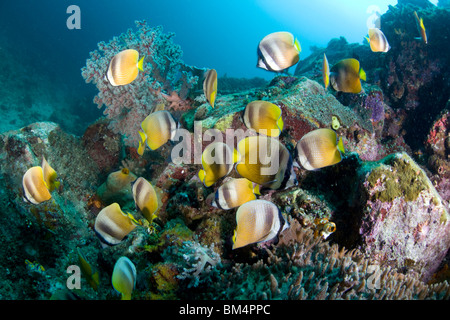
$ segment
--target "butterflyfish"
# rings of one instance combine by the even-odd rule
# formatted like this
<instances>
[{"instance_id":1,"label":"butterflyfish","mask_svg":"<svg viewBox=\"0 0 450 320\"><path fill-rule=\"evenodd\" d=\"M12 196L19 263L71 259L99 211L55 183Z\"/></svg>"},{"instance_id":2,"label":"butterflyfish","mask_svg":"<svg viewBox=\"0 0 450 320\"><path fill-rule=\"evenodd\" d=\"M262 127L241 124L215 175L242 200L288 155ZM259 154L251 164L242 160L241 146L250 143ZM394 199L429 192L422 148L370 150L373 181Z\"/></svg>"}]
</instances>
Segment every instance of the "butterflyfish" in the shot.
<instances>
[{"instance_id":1,"label":"butterflyfish","mask_svg":"<svg viewBox=\"0 0 450 320\"><path fill-rule=\"evenodd\" d=\"M280 107L270 102L261 100L257 100L249 103L246 107L244 113L243 119L245 124L247 128L252 129L259 133L268 136L273 136L278 137L283 129L284 125L282 117L282 111Z\"/></svg>"},{"instance_id":2,"label":"butterflyfish","mask_svg":"<svg viewBox=\"0 0 450 320\"><path fill-rule=\"evenodd\" d=\"M325 89L328 88L330 80L330 70L328 61L325 53L324 53L322 69L322 76L325 88Z\"/></svg>"},{"instance_id":3,"label":"butterflyfish","mask_svg":"<svg viewBox=\"0 0 450 320\"><path fill-rule=\"evenodd\" d=\"M345 151L341 136L338 140L336 132L328 128L320 128L312 131L303 136L298 142L296 146L296 152L297 158L302 167L308 170L314 170L339 163L342 159L342 155Z\"/></svg>"},{"instance_id":4,"label":"butterflyfish","mask_svg":"<svg viewBox=\"0 0 450 320\"><path fill-rule=\"evenodd\" d=\"M335 64L331 69L330 76L330 81L332 86L336 91L340 91L350 93L360 93L362 89L361 84L361 79L365 81L366 77L365 71L360 67L359 61L353 58L344 59Z\"/></svg>"},{"instance_id":5,"label":"butterflyfish","mask_svg":"<svg viewBox=\"0 0 450 320\"><path fill-rule=\"evenodd\" d=\"M77 248L79 265L82 273L85 277L87 281L95 291L96 290L98 289L99 281L99 274L97 270L94 270L90 263L88 262L82 253L79 248Z\"/></svg>"},{"instance_id":6,"label":"butterflyfish","mask_svg":"<svg viewBox=\"0 0 450 320\"><path fill-rule=\"evenodd\" d=\"M230 147L226 144L221 142L214 142L206 146L202 154L202 165L203 169L200 170L198 174L199 179L203 182L206 187L210 187L220 179L224 177L230 173L233 168L234 164L238 161L238 154L235 149Z\"/></svg>"},{"instance_id":7,"label":"butterflyfish","mask_svg":"<svg viewBox=\"0 0 450 320\"><path fill-rule=\"evenodd\" d=\"M286 32L278 32L272 33L264 37L259 43L257 52L258 58L257 67L270 71L282 71L296 64L299 60L299 56L301 51L301 47L299 42L290 32Z\"/></svg>"},{"instance_id":8,"label":"butterflyfish","mask_svg":"<svg viewBox=\"0 0 450 320\"><path fill-rule=\"evenodd\" d=\"M56 172L48 163L43 156L42 165L29 168L23 176L22 182L23 192L23 199L33 204L38 204L48 200L52 197L50 192L59 187L59 181L56 180L57 176Z\"/></svg>"},{"instance_id":9,"label":"butterflyfish","mask_svg":"<svg viewBox=\"0 0 450 320\"><path fill-rule=\"evenodd\" d=\"M265 189L279 189L287 187L293 180L293 173L292 168L293 160L287 148L276 139L269 137L260 135L247 137L239 141L237 148L240 155L240 160L236 165L236 170L240 176L260 185Z\"/></svg>"},{"instance_id":10,"label":"butterflyfish","mask_svg":"<svg viewBox=\"0 0 450 320\"><path fill-rule=\"evenodd\" d=\"M203 84L203 90L206 98L213 109L214 107L215 101L217 94L217 86L218 84L217 73L215 69L211 69L206 72L205 77Z\"/></svg>"},{"instance_id":11,"label":"butterflyfish","mask_svg":"<svg viewBox=\"0 0 450 320\"><path fill-rule=\"evenodd\" d=\"M50 192L59 187L60 183L57 179L57 174L55 170L49 165L45 158L46 157L43 157L41 166L43 170L43 172L44 180Z\"/></svg>"},{"instance_id":12,"label":"butterflyfish","mask_svg":"<svg viewBox=\"0 0 450 320\"><path fill-rule=\"evenodd\" d=\"M245 203L256 199L256 195L260 194L258 185L245 178L233 178L222 185L216 190L215 195L215 199L212 205L221 209L226 210L232 209L240 206Z\"/></svg>"},{"instance_id":13,"label":"butterflyfish","mask_svg":"<svg viewBox=\"0 0 450 320\"><path fill-rule=\"evenodd\" d=\"M414 11L414 13L416 20L418 28L420 33L420 37L419 40L421 38L426 45L427 43L427 36L425 27L423 21L423 19L419 17L416 11Z\"/></svg>"},{"instance_id":14,"label":"butterflyfish","mask_svg":"<svg viewBox=\"0 0 450 320\"><path fill-rule=\"evenodd\" d=\"M119 244L129 233L135 229L136 225L135 221L127 214L122 211L118 203L113 203L100 211L95 220L94 229L101 242L105 244L110 246Z\"/></svg>"},{"instance_id":15,"label":"butterflyfish","mask_svg":"<svg viewBox=\"0 0 450 320\"><path fill-rule=\"evenodd\" d=\"M170 140L173 140L176 134L176 130L178 129L178 125L176 121L169 111L163 110L154 112L148 115L141 124L142 133L139 133L140 137L140 144L137 152L143 152L141 143L142 144L144 140L147 145L151 150L155 150L159 148Z\"/></svg>"},{"instance_id":16,"label":"butterflyfish","mask_svg":"<svg viewBox=\"0 0 450 320\"><path fill-rule=\"evenodd\" d=\"M133 196L136 206L147 220L151 223L156 216L156 212L157 212L160 206L158 195L155 189L149 181L142 177L140 177L133 183L132 188Z\"/></svg>"},{"instance_id":17,"label":"butterflyfish","mask_svg":"<svg viewBox=\"0 0 450 320\"><path fill-rule=\"evenodd\" d=\"M288 225L277 206L271 202L266 200L254 200L245 203L239 207L236 213L236 221L237 225L233 237L233 244L232 249L235 249L249 245L249 244L265 242L277 238L281 231L288 227Z\"/></svg>"},{"instance_id":18,"label":"butterflyfish","mask_svg":"<svg viewBox=\"0 0 450 320\"><path fill-rule=\"evenodd\" d=\"M122 255L116 262L113 270L112 279L112 284L115 290L121 293L121 300L131 300L131 295L136 283L136 279L137 275L136 268L132 261L128 258Z\"/></svg>"},{"instance_id":19,"label":"butterflyfish","mask_svg":"<svg viewBox=\"0 0 450 320\"><path fill-rule=\"evenodd\" d=\"M388 52L390 48L390 46L387 39L382 31L378 28L369 28L368 33L369 37L365 37L369 43L372 52Z\"/></svg>"},{"instance_id":20,"label":"butterflyfish","mask_svg":"<svg viewBox=\"0 0 450 320\"><path fill-rule=\"evenodd\" d=\"M111 59L107 73L107 78L111 85L116 86L126 85L132 82L137 78L139 71L143 71L143 66L144 56L139 60L139 52L133 49L128 49L122 51L117 54Z\"/></svg>"}]
</instances>

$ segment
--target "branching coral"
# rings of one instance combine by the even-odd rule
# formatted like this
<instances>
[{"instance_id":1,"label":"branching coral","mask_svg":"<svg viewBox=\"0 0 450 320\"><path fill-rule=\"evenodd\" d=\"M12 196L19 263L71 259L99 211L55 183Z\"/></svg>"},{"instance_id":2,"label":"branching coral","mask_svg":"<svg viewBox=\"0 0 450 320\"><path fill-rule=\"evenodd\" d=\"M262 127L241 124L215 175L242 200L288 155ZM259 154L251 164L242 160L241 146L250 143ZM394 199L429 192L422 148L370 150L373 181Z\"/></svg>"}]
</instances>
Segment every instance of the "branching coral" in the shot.
<instances>
[{"instance_id":1,"label":"branching coral","mask_svg":"<svg viewBox=\"0 0 450 320\"><path fill-rule=\"evenodd\" d=\"M182 53L181 48L172 41L174 33L163 33L161 26L150 28L145 21L136 21L137 31L131 29L117 37L115 37L107 43L103 42L98 43L98 50L91 51L90 56L82 70L82 75L87 83L93 82L99 91L93 100L99 107L106 106L104 113L111 121L111 125L114 131L125 135L128 145L137 145L139 127L141 122L153 109L159 103L165 100L161 90L171 93L175 91L181 99L186 99L189 91L198 81L198 77L202 71L185 65L181 59ZM104 78L112 57L124 49L136 49L141 56L145 56L144 71L140 73L137 79L130 84L124 86L114 87Z\"/></svg>"},{"instance_id":2,"label":"branching coral","mask_svg":"<svg viewBox=\"0 0 450 320\"><path fill-rule=\"evenodd\" d=\"M367 299L450 299L450 287L446 281L429 285L419 280L419 274L411 272L404 274L389 266L377 264L357 249L348 250L315 237L312 230L301 226L296 220L291 219L289 228L282 233L279 243L272 249L265 249L268 257L252 264L242 263L237 263L230 267L220 266L220 275L215 274L201 275L209 278L208 284L214 283L214 288L202 286L199 290L205 298L222 299L314 299L318 300Z\"/></svg>"},{"instance_id":3,"label":"branching coral","mask_svg":"<svg viewBox=\"0 0 450 320\"><path fill-rule=\"evenodd\" d=\"M188 267L184 268L182 273L176 277L180 279L191 279L191 281L188 285L188 287L197 287L200 281L200 275L205 273L209 273L211 269L221 262L220 255L214 251L214 244L211 244L209 247L201 245L198 241L186 241L180 250L183 257L185 261L188 265Z\"/></svg>"}]
</instances>

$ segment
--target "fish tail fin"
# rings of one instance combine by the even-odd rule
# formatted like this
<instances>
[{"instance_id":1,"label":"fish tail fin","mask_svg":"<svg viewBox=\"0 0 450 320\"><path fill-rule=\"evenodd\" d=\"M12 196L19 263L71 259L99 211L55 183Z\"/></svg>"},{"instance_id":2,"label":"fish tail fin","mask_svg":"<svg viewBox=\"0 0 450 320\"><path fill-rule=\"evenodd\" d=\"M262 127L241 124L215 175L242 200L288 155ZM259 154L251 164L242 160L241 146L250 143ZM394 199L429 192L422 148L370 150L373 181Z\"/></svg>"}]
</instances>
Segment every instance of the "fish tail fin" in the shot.
<instances>
[{"instance_id":1,"label":"fish tail fin","mask_svg":"<svg viewBox=\"0 0 450 320\"><path fill-rule=\"evenodd\" d=\"M236 163L240 161L241 157L240 153L235 149L233 149L233 163Z\"/></svg>"},{"instance_id":2,"label":"fish tail fin","mask_svg":"<svg viewBox=\"0 0 450 320\"><path fill-rule=\"evenodd\" d=\"M419 24L421 29L425 30L425 27L423 22L423 18L420 18L420 20Z\"/></svg>"},{"instance_id":3,"label":"fish tail fin","mask_svg":"<svg viewBox=\"0 0 450 320\"><path fill-rule=\"evenodd\" d=\"M138 64L138 68L141 72L145 71L143 69L143 64L145 56L141 56L143 57L139 60Z\"/></svg>"},{"instance_id":4,"label":"fish tail fin","mask_svg":"<svg viewBox=\"0 0 450 320\"><path fill-rule=\"evenodd\" d=\"M60 186L60 181L54 181L52 184L52 189L58 189Z\"/></svg>"},{"instance_id":5,"label":"fish tail fin","mask_svg":"<svg viewBox=\"0 0 450 320\"><path fill-rule=\"evenodd\" d=\"M345 153L345 150L343 142L342 137L340 137L338 143L337 147L338 149L341 153Z\"/></svg>"},{"instance_id":6,"label":"fish tail fin","mask_svg":"<svg viewBox=\"0 0 450 320\"><path fill-rule=\"evenodd\" d=\"M122 293L121 300L131 300L131 293Z\"/></svg>"},{"instance_id":7,"label":"fish tail fin","mask_svg":"<svg viewBox=\"0 0 450 320\"><path fill-rule=\"evenodd\" d=\"M204 183L206 176L206 172L204 170L200 170L198 173L198 176L200 180Z\"/></svg>"},{"instance_id":8,"label":"fish tail fin","mask_svg":"<svg viewBox=\"0 0 450 320\"><path fill-rule=\"evenodd\" d=\"M366 39L369 44L370 42L370 41L369 37L365 37L365 39Z\"/></svg>"},{"instance_id":9,"label":"fish tail fin","mask_svg":"<svg viewBox=\"0 0 450 320\"><path fill-rule=\"evenodd\" d=\"M282 132L284 126L284 122L281 116L280 117L277 121L277 125L281 133L281 130Z\"/></svg>"},{"instance_id":10,"label":"fish tail fin","mask_svg":"<svg viewBox=\"0 0 450 320\"><path fill-rule=\"evenodd\" d=\"M215 101L217 93L218 92L215 91L211 92L209 99L210 104L213 109L215 106Z\"/></svg>"},{"instance_id":11,"label":"fish tail fin","mask_svg":"<svg viewBox=\"0 0 450 320\"><path fill-rule=\"evenodd\" d=\"M145 142L143 142L139 141L139 145L137 151L140 156L142 156L144 154L145 148Z\"/></svg>"},{"instance_id":12,"label":"fish tail fin","mask_svg":"<svg viewBox=\"0 0 450 320\"><path fill-rule=\"evenodd\" d=\"M98 289L99 281L99 273L97 270L92 276L92 280L90 284L93 289L96 290Z\"/></svg>"},{"instance_id":13,"label":"fish tail fin","mask_svg":"<svg viewBox=\"0 0 450 320\"><path fill-rule=\"evenodd\" d=\"M294 45L295 47L298 51L299 52L301 52L301 46L298 40L299 39L295 39Z\"/></svg>"},{"instance_id":14,"label":"fish tail fin","mask_svg":"<svg viewBox=\"0 0 450 320\"><path fill-rule=\"evenodd\" d=\"M257 195L261 195L260 191L260 187L259 184L254 184L253 191L253 193Z\"/></svg>"},{"instance_id":15,"label":"fish tail fin","mask_svg":"<svg viewBox=\"0 0 450 320\"><path fill-rule=\"evenodd\" d=\"M361 68L360 67L359 76L360 74L360 79L364 80L365 82L366 80L366 72Z\"/></svg>"},{"instance_id":16,"label":"fish tail fin","mask_svg":"<svg viewBox=\"0 0 450 320\"><path fill-rule=\"evenodd\" d=\"M233 250L235 247L237 233L237 230L234 230L233 237L232 236Z\"/></svg>"},{"instance_id":17,"label":"fish tail fin","mask_svg":"<svg viewBox=\"0 0 450 320\"><path fill-rule=\"evenodd\" d=\"M140 137L139 143L137 151L140 156L142 156L144 154L145 148L145 143L147 139L147 137L145 133L139 130L138 132Z\"/></svg>"}]
</instances>

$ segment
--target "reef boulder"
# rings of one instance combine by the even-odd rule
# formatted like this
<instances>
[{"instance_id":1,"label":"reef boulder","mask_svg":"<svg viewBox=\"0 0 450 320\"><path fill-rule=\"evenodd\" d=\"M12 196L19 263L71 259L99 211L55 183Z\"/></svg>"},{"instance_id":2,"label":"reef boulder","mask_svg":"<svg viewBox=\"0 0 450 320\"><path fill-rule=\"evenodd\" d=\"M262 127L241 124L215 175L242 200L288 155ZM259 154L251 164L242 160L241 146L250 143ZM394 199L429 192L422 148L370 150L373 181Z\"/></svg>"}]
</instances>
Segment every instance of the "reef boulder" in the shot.
<instances>
[{"instance_id":1,"label":"reef boulder","mask_svg":"<svg viewBox=\"0 0 450 320\"><path fill-rule=\"evenodd\" d=\"M364 252L370 255L381 264L387 264L405 271L412 269L422 274L422 278L426 281L438 268L445 256L450 246L450 230L449 215L438 192L426 175L424 170L419 167L410 156L405 153L396 153L374 163L364 163L359 170L360 182L359 202L360 206L359 215L353 216L359 220L350 222L360 225L358 231L360 238L359 248Z\"/></svg>"}]
</instances>

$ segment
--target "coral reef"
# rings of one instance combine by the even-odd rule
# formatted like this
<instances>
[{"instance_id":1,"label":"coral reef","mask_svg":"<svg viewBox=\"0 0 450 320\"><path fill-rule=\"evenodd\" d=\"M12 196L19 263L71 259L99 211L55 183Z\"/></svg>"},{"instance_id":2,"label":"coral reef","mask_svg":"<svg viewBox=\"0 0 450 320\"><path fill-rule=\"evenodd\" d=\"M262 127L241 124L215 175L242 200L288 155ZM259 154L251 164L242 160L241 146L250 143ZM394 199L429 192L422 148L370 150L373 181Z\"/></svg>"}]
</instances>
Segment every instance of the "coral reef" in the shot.
<instances>
[{"instance_id":1,"label":"coral reef","mask_svg":"<svg viewBox=\"0 0 450 320\"><path fill-rule=\"evenodd\" d=\"M145 21L136 21L137 31L131 29L107 42L100 42L97 50L92 51L82 70L82 75L87 83L93 82L99 91L93 100L99 107L106 106L104 113L111 120L110 125L115 132L124 135L127 145L137 145L138 139L137 133L144 118L159 104L169 102L171 108L182 105L186 109L191 104L179 102L188 98L189 90L195 87L199 79L203 74L203 70L187 66L181 61L182 53L181 48L172 42L173 33L164 34L161 27L150 28ZM123 49L134 49L145 56L144 71L140 73L137 79L130 84L125 86L113 87L104 77L112 57ZM162 93L166 91L169 95Z\"/></svg>"},{"instance_id":2,"label":"coral reef","mask_svg":"<svg viewBox=\"0 0 450 320\"><path fill-rule=\"evenodd\" d=\"M395 267L412 268L416 265L422 265L422 276L426 281L436 271L443 259L450 244L448 220L448 212L443 204L440 196L424 172L406 153L389 156L382 160L380 166L371 168L369 172L365 174L366 179L363 183L363 196L367 199L362 212L360 231L362 238L361 250L372 253L370 255L384 262L390 261ZM434 244L430 248L430 243Z\"/></svg>"},{"instance_id":3,"label":"coral reef","mask_svg":"<svg viewBox=\"0 0 450 320\"><path fill-rule=\"evenodd\" d=\"M200 298L213 299L264 299L300 300L307 299L313 300L386 299L448 299L450 294L448 283L427 285L422 282L419 274L411 272L406 274L400 273L385 265L381 265L367 257L358 250L347 250L314 237L312 230L304 228L294 220L289 229L285 230L281 235L280 243L271 249L261 249L266 253L265 257L251 264L247 263L237 263L231 267L215 268L216 272L205 275L209 283L215 283L215 287L205 285L198 287L196 292Z\"/></svg>"},{"instance_id":4,"label":"coral reef","mask_svg":"<svg viewBox=\"0 0 450 320\"><path fill-rule=\"evenodd\" d=\"M428 299L441 300L450 298L449 273L450 224L449 220L450 182L449 98L446 84L438 82L438 75L447 75L447 52L438 52L440 35L431 32L428 48L413 38L417 36L411 11L417 10L431 29L442 30L434 19L447 19L448 9L425 5L426 1L401 1L382 16L381 22L393 48L386 54L374 56L367 45L348 44L344 38L331 40L326 49L316 48L310 57L299 63L295 75L278 74L267 84L255 79L244 84L225 77L218 80L229 84L217 95L214 109L197 90L204 70L186 66L181 60L181 50L161 28L150 28L145 21L137 22L138 31L129 30L93 51L82 72L85 81L94 83L99 91L95 100L99 107L105 106L105 117L91 124L81 137L68 134L53 122L40 122L0 134L0 203L2 207L0 238L0 299L48 299L67 298L119 300L120 296L111 285L111 277L117 258L125 256L136 266L137 275L131 299L313 299L317 300L348 299ZM245 106L254 99L270 101L281 108L285 126L278 140L293 154L296 143L305 134L317 128L333 128L343 140L346 152L338 164L313 171L294 166L295 184L283 190L264 190L257 197L275 203L289 225L276 239L232 250L232 238L236 225L236 209L224 210L211 206L215 191L226 179L239 177L235 170L212 186L206 188L197 176L202 164L190 154L187 163L174 163L171 152L176 146L169 143L154 151L147 150L141 157L137 152L136 134L143 118L155 108L163 108L175 114L188 135L192 152L204 147L211 142L198 138L211 128L221 137L237 142L229 128L247 130L241 117ZM344 94L325 89L321 82L320 63L325 51L331 64L349 56L358 56L367 72L368 80L360 94ZM115 247L102 244L93 229L95 220L100 211L112 202L118 202L137 226ZM23 200L22 177L28 168L40 164L44 156L57 173L60 184L48 201L35 206ZM113 87L102 78L110 57L128 46L147 56L144 68L136 81L125 87ZM139 176L145 177L159 192L161 207L152 223L143 223L131 195L131 183ZM86 262L80 288L68 290L68 270L81 262L79 251ZM411 134L413 119L421 112L433 118L422 123L418 135ZM92 274L86 268L99 273L92 286ZM436 99L427 99L426 91L432 92ZM324 232L325 224L334 227Z\"/></svg>"},{"instance_id":5,"label":"coral reef","mask_svg":"<svg viewBox=\"0 0 450 320\"><path fill-rule=\"evenodd\" d=\"M432 175L431 179L433 183L443 199L448 209L450 209L450 161L449 157L450 151L450 134L449 136L450 128L450 113L448 110L449 103L447 103L447 108L443 110L441 114L431 127L425 146L428 156L428 166L433 175Z\"/></svg>"}]
</instances>

